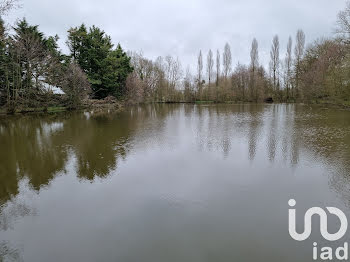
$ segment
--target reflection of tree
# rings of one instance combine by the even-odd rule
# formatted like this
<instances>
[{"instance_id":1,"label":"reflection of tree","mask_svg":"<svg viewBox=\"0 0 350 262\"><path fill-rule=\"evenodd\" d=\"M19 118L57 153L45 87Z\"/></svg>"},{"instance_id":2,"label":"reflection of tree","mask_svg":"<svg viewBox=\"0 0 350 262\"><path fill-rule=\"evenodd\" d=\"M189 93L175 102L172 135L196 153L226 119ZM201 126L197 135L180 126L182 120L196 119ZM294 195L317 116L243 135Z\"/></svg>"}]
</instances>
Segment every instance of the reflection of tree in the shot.
<instances>
[{"instance_id":1,"label":"reflection of tree","mask_svg":"<svg viewBox=\"0 0 350 262\"><path fill-rule=\"evenodd\" d=\"M12 227L19 217L35 214L32 208L19 200L20 183L25 181L29 187L37 191L48 184L59 174L70 172L77 169L76 177L93 181L97 177L105 177L117 168L118 159L125 159L134 145L145 146L144 142L153 136L156 141L163 129L166 117L173 117L178 107L170 105L166 106L157 105L137 107L115 114L87 113L89 114L76 113L54 116L30 116L4 119L0 119L0 162L0 232ZM0 261L4 259L16 261L20 260L20 253L15 249L11 249L8 244L0 243ZM75 159L71 162L76 164L76 168L69 170L68 163Z\"/></svg>"},{"instance_id":2,"label":"reflection of tree","mask_svg":"<svg viewBox=\"0 0 350 262\"><path fill-rule=\"evenodd\" d=\"M0 168L0 203L7 200L13 195L18 194L18 182L22 177L27 177L31 185L34 189L38 190L43 185L47 185L57 171L62 169L67 158L66 152L60 148L61 142L56 135L60 127L56 119L52 117L36 118L38 117L29 116L18 119L8 119L1 122L2 131L0 135L0 143L2 146L2 150L0 150L0 158L2 162Z\"/></svg>"},{"instance_id":3,"label":"reflection of tree","mask_svg":"<svg viewBox=\"0 0 350 262\"><path fill-rule=\"evenodd\" d=\"M4 205L0 211L0 230L6 231L8 229L13 227L13 224L18 218L33 214L35 214L35 211L28 206L27 204L22 201L20 201L16 198L12 199L14 200L9 201Z\"/></svg>"},{"instance_id":4,"label":"reflection of tree","mask_svg":"<svg viewBox=\"0 0 350 262\"><path fill-rule=\"evenodd\" d=\"M93 180L96 176L101 177L107 176L111 170L116 169L118 159L125 159L132 146L132 141L136 134L143 139L161 132L164 125L164 119L171 116L178 107L174 106L155 105L135 107L116 114L100 113L89 113L85 114L77 113L42 116L30 116L0 119L0 142L1 146L0 155L1 162L0 169L0 204L6 202L18 193L18 184L23 178L27 178L31 187L36 190L48 184L60 171L64 171L68 159L74 156L77 160L77 175L83 179Z\"/></svg>"},{"instance_id":5,"label":"reflection of tree","mask_svg":"<svg viewBox=\"0 0 350 262\"><path fill-rule=\"evenodd\" d=\"M319 108L300 105L257 105L226 105L204 106L188 106L185 111L186 117L191 119L192 123L195 127L197 144L200 150L219 151L226 157L232 153L232 157L239 152L234 150L235 143L234 139L247 139L247 150L251 161L255 160L256 150L260 144L264 148L266 153L263 157L273 162L279 158L290 163L290 167L294 168L298 165L301 154L311 156L320 163L324 163L333 170L329 172L336 174L331 181L335 188L347 193L350 199L349 187L350 181L349 173L350 169L350 123L349 112L336 110L323 110ZM342 182L343 178L347 181Z\"/></svg>"},{"instance_id":6,"label":"reflection of tree","mask_svg":"<svg viewBox=\"0 0 350 262\"><path fill-rule=\"evenodd\" d=\"M250 118L248 124L248 147L249 157L250 161L254 161L256 153L257 143L260 135L260 130L262 126L262 116L261 118L262 112L258 108L254 108L256 109L251 111Z\"/></svg>"},{"instance_id":7,"label":"reflection of tree","mask_svg":"<svg viewBox=\"0 0 350 262\"><path fill-rule=\"evenodd\" d=\"M276 136L278 131L277 132L279 117L279 106L273 105L271 111L270 125L268 133L267 142L268 140L267 145L268 155L269 161L274 162L276 155L276 146L277 140Z\"/></svg>"},{"instance_id":8,"label":"reflection of tree","mask_svg":"<svg viewBox=\"0 0 350 262\"><path fill-rule=\"evenodd\" d=\"M95 176L105 177L109 174L111 170L116 168L118 158L125 158L127 150L124 146L131 134L132 122L123 113L116 115L104 115L92 116L89 121L73 121L68 124L67 125L66 131L68 135L72 134L72 148L73 148L77 158L78 168L78 177L86 179L93 180ZM82 132L75 132L78 130L82 130Z\"/></svg>"},{"instance_id":9,"label":"reflection of tree","mask_svg":"<svg viewBox=\"0 0 350 262\"><path fill-rule=\"evenodd\" d=\"M236 150L234 146L245 144L250 162L256 160L257 148L263 147L266 153L262 156L274 163L280 156L295 166L299 163L300 154L306 151L321 162L334 169L331 183L337 191L349 194L350 148L350 120L347 111L311 109L305 106L291 105L250 105L215 105L205 106L183 105L155 105L137 106L115 114L77 113L47 116L30 116L0 120L0 205L9 201L19 192L18 182L25 178L33 189L38 190L49 183L58 174L65 170L68 160L75 156L78 178L92 181L97 177L105 177L115 170L120 160L125 159L134 147L147 147L148 143L161 143L168 142L169 138L183 135L178 132L179 122L184 114L185 128L190 132L195 131L194 135L198 146L202 150L218 151L226 158L234 158L241 148ZM0 228L4 227L4 214L0 214ZM16 216L26 215L25 212L16 212Z\"/></svg>"},{"instance_id":10,"label":"reflection of tree","mask_svg":"<svg viewBox=\"0 0 350 262\"><path fill-rule=\"evenodd\" d=\"M4 242L0 242L0 261L14 261L18 262L23 261L23 259L21 255L19 250L15 248L11 247L11 246L8 242L2 241Z\"/></svg>"},{"instance_id":11,"label":"reflection of tree","mask_svg":"<svg viewBox=\"0 0 350 262\"><path fill-rule=\"evenodd\" d=\"M333 188L347 200L346 204L350 205L350 120L348 111L338 110L330 110L319 107L296 106L295 111L295 128L294 145L298 145L298 152L302 149L310 153L317 162L322 163L328 170L331 175L330 178L330 184Z\"/></svg>"},{"instance_id":12,"label":"reflection of tree","mask_svg":"<svg viewBox=\"0 0 350 262\"><path fill-rule=\"evenodd\" d=\"M214 150L221 151L225 157L228 157L232 151L236 153L233 147L235 144L233 140L235 138L244 139L248 138L249 150L249 157L253 159L255 155L255 150L259 137L260 130L263 122L261 117L264 107L263 105L247 104L242 104L238 105L225 105L203 106L196 106L197 111L193 113L197 117L193 117L193 123L197 132L197 138L198 147L202 149L205 147L209 150Z\"/></svg>"}]
</instances>

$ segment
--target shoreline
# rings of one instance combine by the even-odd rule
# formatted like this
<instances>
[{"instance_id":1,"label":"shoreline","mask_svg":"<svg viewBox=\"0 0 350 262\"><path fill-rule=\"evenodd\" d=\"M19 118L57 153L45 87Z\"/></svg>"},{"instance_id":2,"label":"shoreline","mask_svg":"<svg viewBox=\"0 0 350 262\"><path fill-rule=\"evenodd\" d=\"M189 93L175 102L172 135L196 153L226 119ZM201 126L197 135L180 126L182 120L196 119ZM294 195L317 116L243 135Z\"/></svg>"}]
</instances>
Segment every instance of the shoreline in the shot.
<instances>
[{"instance_id":1,"label":"shoreline","mask_svg":"<svg viewBox=\"0 0 350 262\"><path fill-rule=\"evenodd\" d=\"M21 108L17 109L15 113L8 113L5 107L0 107L0 116L22 115L33 114L52 114L59 113L80 111L89 110L99 110L103 111L108 110L114 110L119 111L126 107L136 105L123 102L112 101L96 100L90 100L80 107L75 109L70 109L65 106L54 106L45 108L41 107L37 108ZM310 105L314 105L322 107L330 107L336 109L341 109L350 111L350 105L340 103L322 102L311 102L307 103L303 102L282 102L270 103L262 102L258 103L254 102L224 101L224 102L207 101L203 101L187 102L183 101L177 102L173 101L165 102L160 101L151 102L141 103L142 104L186 104L201 105L206 104L225 105L230 104L234 105L249 104L264 104L268 105L279 104L289 104Z\"/></svg>"}]
</instances>

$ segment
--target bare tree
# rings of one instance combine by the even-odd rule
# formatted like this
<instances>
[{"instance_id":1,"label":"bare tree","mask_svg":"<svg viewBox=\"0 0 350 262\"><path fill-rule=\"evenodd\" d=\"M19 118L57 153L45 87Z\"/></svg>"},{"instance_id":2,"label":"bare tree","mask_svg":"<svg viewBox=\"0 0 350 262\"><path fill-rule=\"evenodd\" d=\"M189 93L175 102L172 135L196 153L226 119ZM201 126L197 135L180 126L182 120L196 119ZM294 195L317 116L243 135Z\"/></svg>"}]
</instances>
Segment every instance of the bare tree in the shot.
<instances>
[{"instance_id":1,"label":"bare tree","mask_svg":"<svg viewBox=\"0 0 350 262\"><path fill-rule=\"evenodd\" d=\"M338 26L336 30L336 33L340 34L343 39L346 43L350 43L349 39L350 37L350 1L348 1L344 10L339 12L338 14L338 18L337 22Z\"/></svg>"},{"instance_id":2,"label":"bare tree","mask_svg":"<svg viewBox=\"0 0 350 262\"><path fill-rule=\"evenodd\" d=\"M180 79L182 75L182 71L181 64L178 58L174 59L173 57L169 56L168 55L165 59L166 65L166 77L168 82L168 86L172 89L175 89L177 86L178 82Z\"/></svg>"},{"instance_id":3,"label":"bare tree","mask_svg":"<svg viewBox=\"0 0 350 262\"><path fill-rule=\"evenodd\" d=\"M42 90L43 82L52 84L52 79L58 67L58 62L56 58L46 49L38 36L34 35L29 32L25 32L19 37L15 37L11 41L13 47L12 54L18 60L18 64L23 72L21 73L24 80L22 83L22 87L24 87L28 93L33 86L33 80L35 81L34 86L35 90L38 91Z\"/></svg>"},{"instance_id":4,"label":"bare tree","mask_svg":"<svg viewBox=\"0 0 350 262\"><path fill-rule=\"evenodd\" d=\"M186 71L184 79L184 88L187 89L191 89L192 85L192 76L191 71L189 66L187 66L186 69Z\"/></svg>"},{"instance_id":5,"label":"bare tree","mask_svg":"<svg viewBox=\"0 0 350 262\"><path fill-rule=\"evenodd\" d=\"M173 59L173 62L171 72L171 85L175 90L178 86L178 84L181 78L182 78L183 72L181 63L178 57L175 59Z\"/></svg>"},{"instance_id":6,"label":"bare tree","mask_svg":"<svg viewBox=\"0 0 350 262\"><path fill-rule=\"evenodd\" d=\"M303 31L302 30L298 30L297 32L296 39L296 44L294 52L295 54L295 85L294 96L298 96L299 94L300 70L301 60L303 56L305 47L305 35Z\"/></svg>"},{"instance_id":7,"label":"bare tree","mask_svg":"<svg viewBox=\"0 0 350 262\"><path fill-rule=\"evenodd\" d=\"M248 89L249 83L249 71L247 67L246 66L239 63L238 64L233 74L233 83L236 89L236 94L238 95L238 99L242 101L245 101L246 97L246 90Z\"/></svg>"},{"instance_id":8,"label":"bare tree","mask_svg":"<svg viewBox=\"0 0 350 262\"><path fill-rule=\"evenodd\" d=\"M83 99L88 97L88 95L91 91L90 85L86 75L77 64L73 63L68 66L68 68L63 77L62 88L66 95L68 99L68 106L70 109L74 109L80 106Z\"/></svg>"},{"instance_id":9,"label":"bare tree","mask_svg":"<svg viewBox=\"0 0 350 262\"><path fill-rule=\"evenodd\" d=\"M198 88L200 88L202 84L202 80L203 68L203 63L202 52L200 49L200 52L198 56L197 65L197 76Z\"/></svg>"},{"instance_id":10,"label":"bare tree","mask_svg":"<svg viewBox=\"0 0 350 262\"><path fill-rule=\"evenodd\" d=\"M254 38L252 42L251 51L250 53L251 63L250 62L251 69L254 73L255 72L259 64L259 60L258 47L258 43L256 39Z\"/></svg>"},{"instance_id":11,"label":"bare tree","mask_svg":"<svg viewBox=\"0 0 350 262\"><path fill-rule=\"evenodd\" d=\"M221 65L220 58L220 54L219 50L217 50L216 59L216 84L217 88L219 85L219 81L220 73L221 73L220 70L220 63Z\"/></svg>"},{"instance_id":12,"label":"bare tree","mask_svg":"<svg viewBox=\"0 0 350 262\"><path fill-rule=\"evenodd\" d=\"M273 90L276 91L278 86L277 83L279 82L278 79L278 74L280 62L279 57L279 40L278 35L275 35L273 39L273 40L270 53L271 62L271 66L273 82Z\"/></svg>"},{"instance_id":13,"label":"bare tree","mask_svg":"<svg viewBox=\"0 0 350 262\"><path fill-rule=\"evenodd\" d=\"M209 87L210 87L212 74L213 72L214 63L212 50L209 50L207 57L207 71L209 83Z\"/></svg>"},{"instance_id":14,"label":"bare tree","mask_svg":"<svg viewBox=\"0 0 350 262\"><path fill-rule=\"evenodd\" d=\"M254 38L252 42L252 44L250 54L251 59L250 66L250 74L251 72L250 81L250 89L251 97L256 99L257 101L258 92L256 86L256 81L259 64L258 44L258 43L256 39Z\"/></svg>"},{"instance_id":15,"label":"bare tree","mask_svg":"<svg viewBox=\"0 0 350 262\"><path fill-rule=\"evenodd\" d=\"M12 9L15 8L19 7L18 0L0 0L0 15L4 15Z\"/></svg>"},{"instance_id":16,"label":"bare tree","mask_svg":"<svg viewBox=\"0 0 350 262\"><path fill-rule=\"evenodd\" d=\"M157 63L144 57L141 51L140 53L134 52L129 52L128 55L131 59L131 63L134 69L134 71L130 74L129 78L128 87L128 92L130 96L130 101L135 102L149 99L154 95L159 87L163 82L164 73Z\"/></svg>"},{"instance_id":17,"label":"bare tree","mask_svg":"<svg viewBox=\"0 0 350 262\"><path fill-rule=\"evenodd\" d=\"M185 101L192 102L193 102L195 97L194 96L194 89L193 78L191 73L190 68L191 67L187 66L185 75L183 84L184 86L184 95Z\"/></svg>"},{"instance_id":18,"label":"bare tree","mask_svg":"<svg viewBox=\"0 0 350 262\"><path fill-rule=\"evenodd\" d=\"M168 89L170 87L171 79L171 74L173 59L170 55L169 55L165 57L165 67L164 65L165 71L165 76L167 81L166 81Z\"/></svg>"},{"instance_id":19,"label":"bare tree","mask_svg":"<svg viewBox=\"0 0 350 262\"><path fill-rule=\"evenodd\" d=\"M224 48L223 59L223 67L224 77L226 81L227 79L232 69L232 57L230 47L231 46L227 43L226 43Z\"/></svg>"},{"instance_id":20,"label":"bare tree","mask_svg":"<svg viewBox=\"0 0 350 262\"><path fill-rule=\"evenodd\" d=\"M284 79L287 95L287 101L289 98L289 92L291 88L291 80L292 74L291 76L292 70L292 39L290 36L288 42L287 46L287 50L284 64L285 74Z\"/></svg>"}]
</instances>

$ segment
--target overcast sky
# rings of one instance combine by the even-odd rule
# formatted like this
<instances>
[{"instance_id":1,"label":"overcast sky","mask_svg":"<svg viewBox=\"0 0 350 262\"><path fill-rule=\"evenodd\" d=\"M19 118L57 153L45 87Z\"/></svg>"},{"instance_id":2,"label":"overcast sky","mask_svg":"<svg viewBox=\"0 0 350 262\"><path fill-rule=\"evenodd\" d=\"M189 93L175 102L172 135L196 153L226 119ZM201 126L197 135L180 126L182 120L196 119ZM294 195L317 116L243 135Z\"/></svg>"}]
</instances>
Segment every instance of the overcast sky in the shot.
<instances>
[{"instance_id":1,"label":"overcast sky","mask_svg":"<svg viewBox=\"0 0 350 262\"><path fill-rule=\"evenodd\" d=\"M234 62L249 63L249 52L252 39L256 37L259 43L260 61L266 65L269 59L269 51L272 39L275 34L279 34L282 54L284 57L285 48L289 35L294 37L298 28L304 29L308 43L320 37L332 36L334 31L337 13L345 7L345 0L146 0L61 0L57 1L49 0L22 0L22 9L13 12L7 17L7 21L13 23L17 17L26 17L29 23L40 25L40 29L48 35L59 34L62 51L66 51L65 43L68 29L73 26L77 26L84 22L88 26L97 25L112 37L114 43L121 43L125 50L142 51L146 57L153 58L170 54L179 57L185 68L188 63L195 69L196 57L200 49L206 54L210 48L214 50L218 49L222 52L225 42L230 43Z\"/></svg>"}]
</instances>

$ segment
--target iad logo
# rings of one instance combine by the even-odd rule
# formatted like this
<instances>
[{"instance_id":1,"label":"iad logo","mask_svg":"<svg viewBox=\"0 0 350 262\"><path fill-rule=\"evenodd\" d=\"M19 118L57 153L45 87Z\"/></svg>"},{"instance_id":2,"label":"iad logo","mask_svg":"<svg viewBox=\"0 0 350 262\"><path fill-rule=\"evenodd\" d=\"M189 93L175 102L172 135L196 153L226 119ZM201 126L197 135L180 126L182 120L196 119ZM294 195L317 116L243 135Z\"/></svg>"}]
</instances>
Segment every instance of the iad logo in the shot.
<instances>
[{"instance_id":1,"label":"iad logo","mask_svg":"<svg viewBox=\"0 0 350 262\"><path fill-rule=\"evenodd\" d=\"M303 241L309 238L311 234L312 226L312 216L317 214L320 218L320 231L322 235L326 240L331 241L335 241L340 239L346 234L348 225L347 218L343 212L339 209L334 207L327 207L328 213L335 215L340 219L341 225L340 230L336 233L332 234L328 233L327 214L322 208L314 207L309 209L306 213L304 217L304 232L300 234L296 232L296 209L289 209L289 233L291 237L295 240L299 241ZM293 198L288 202L290 207L295 207L296 202Z\"/></svg>"},{"instance_id":2,"label":"iad logo","mask_svg":"<svg viewBox=\"0 0 350 262\"><path fill-rule=\"evenodd\" d=\"M334 207L326 207L327 211L331 214L337 216L340 221L340 228L337 232L332 234L328 232L328 216L325 210L321 208L317 207L313 207L306 211L304 218L304 233L296 233L296 210L291 208L289 211L289 233L292 238L297 241L303 241L309 238L311 234L312 228L312 217L317 214L320 218L320 230L321 234L326 240L331 241L335 241L339 240L346 234L348 226L347 218L343 212L339 209ZM340 247L335 250L335 257L339 260L348 260L348 243L344 243L344 247ZM320 259L325 260L333 260L333 251L331 247L321 247ZM313 251L313 259L316 260L318 259L318 251L317 244L315 241ZM294 199L290 199L288 203L290 207L296 207L296 202Z\"/></svg>"}]
</instances>

